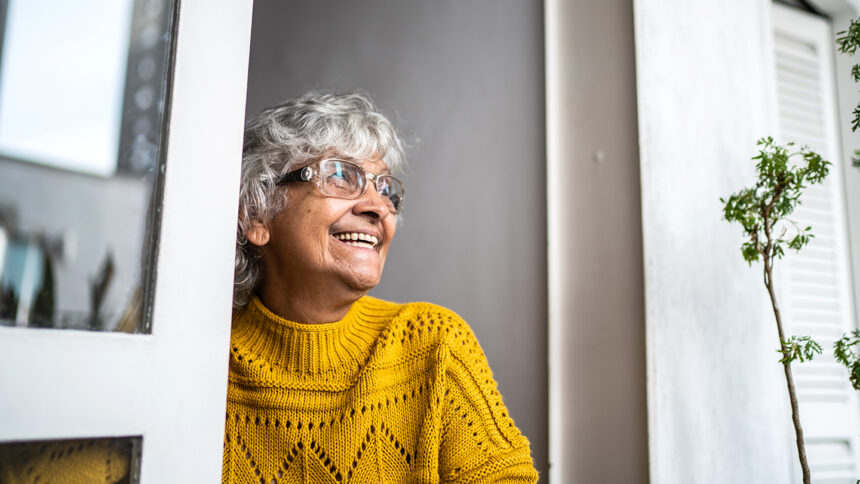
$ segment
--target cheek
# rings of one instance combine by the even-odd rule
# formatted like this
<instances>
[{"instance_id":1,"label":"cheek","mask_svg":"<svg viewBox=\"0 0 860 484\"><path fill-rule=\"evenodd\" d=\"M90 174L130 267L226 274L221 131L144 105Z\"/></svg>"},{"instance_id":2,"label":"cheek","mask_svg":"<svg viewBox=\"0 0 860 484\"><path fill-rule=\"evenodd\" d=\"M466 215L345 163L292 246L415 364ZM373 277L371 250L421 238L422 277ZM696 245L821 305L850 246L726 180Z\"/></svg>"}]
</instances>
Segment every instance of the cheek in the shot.
<instances>
[{"instance_id":1,"label":"cheek","mask_svg":"<svg viewBox=\"0 0 860 484\"><path fill-rule=\"evenodd\" d=\"M397 225L394 216L389 216L392 221L385 221L384 224L385 237L385 241L383 249L383 254L386 253L392 242L396 232Z\"/></svg>"},{"instance_id":2,"label":"cheek","mask_svg":"<svg viewBox=\"0 0 860 484\"><path fill-rule=\"evenodd\" d=\"M338 212L323 202L326 200L317 200L315 199L307 202L300 207L296 207L297 213L295 219L297 224L296 227L300 237L305 237L309 239L314 239L317 244L329 235L331 225L338 217Z\"/></svg>"},{"instance_id":3,"label":"cheek","mask_svg":"<svg viewBox=\"0 0 860 484\"><path fill-rule=\"evenodd\" d=\"M392 240L396 232L397 226L397 220L396 215L389 215L384 223L385 230L389 237L389 240Z\"/></svg>"},{"instance_id":4,"label":"cheek","mask_svg":"<svg viewBox=\"0 0 860 484\"><path fill-rule=\"evenodd\" d=\"M303 260L313 263L321 263L324 259L329 236L327 228L320 223L321 218L309 206L296 204L286 210L294 210L280 221L280 232L273 235L278 235L277 240L274 240L274 249L288 259Z\"/></svg>"}]
</instances>

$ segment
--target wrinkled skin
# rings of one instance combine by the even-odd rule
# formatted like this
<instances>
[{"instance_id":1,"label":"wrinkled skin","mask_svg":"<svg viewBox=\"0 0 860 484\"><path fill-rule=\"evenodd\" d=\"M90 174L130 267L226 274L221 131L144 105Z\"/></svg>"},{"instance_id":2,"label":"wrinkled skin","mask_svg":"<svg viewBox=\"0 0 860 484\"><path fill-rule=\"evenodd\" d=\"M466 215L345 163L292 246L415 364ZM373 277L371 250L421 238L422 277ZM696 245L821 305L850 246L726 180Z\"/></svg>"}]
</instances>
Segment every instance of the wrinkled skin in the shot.
<instances>
[{"instance_id":1,"label":"wrinkled skin","mask_svg":"<svg viewBox=\"0 0 860 484\"><path fill-rule=\"evenodd\" d=\"M286 209L268 221L254 223L245 235L251 243L261 247L263 270L263 278L258 294L265 306L280 316L299 322L326 322L340 320L355 301L379 283L383 270L388 249L396 230L396 219L371 182L360 199L348 200L326 196L312 183L293 183L288 187ZM338 239L333 235L345 232L358 232L376 236L379 242L372 248L354 246ZM389 171L382 160L365 160L360 164L369 172L377 174Z\"/></svg>"}]
</instances>

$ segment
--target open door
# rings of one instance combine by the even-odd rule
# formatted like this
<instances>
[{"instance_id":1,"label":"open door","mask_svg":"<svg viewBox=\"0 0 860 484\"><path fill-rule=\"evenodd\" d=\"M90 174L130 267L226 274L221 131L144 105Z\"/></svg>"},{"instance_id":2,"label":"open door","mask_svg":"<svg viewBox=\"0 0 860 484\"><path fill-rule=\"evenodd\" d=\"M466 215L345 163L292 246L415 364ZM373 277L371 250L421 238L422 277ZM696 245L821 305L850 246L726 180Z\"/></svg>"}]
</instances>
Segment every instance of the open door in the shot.
<instances>
[{"instance_id":1,"label":"open door","mask_svg":"<svg viewBox=\"0 0 860 484\"><path fill-rule=\"evenodd\" d=\"M252 6L252 0L91 0L71 3L60 0L0 0L0 227L0 444L69 441L119 442L132 458L131 483L219 482L221 469L238 190Z\"/></svg>"}]
</instances>

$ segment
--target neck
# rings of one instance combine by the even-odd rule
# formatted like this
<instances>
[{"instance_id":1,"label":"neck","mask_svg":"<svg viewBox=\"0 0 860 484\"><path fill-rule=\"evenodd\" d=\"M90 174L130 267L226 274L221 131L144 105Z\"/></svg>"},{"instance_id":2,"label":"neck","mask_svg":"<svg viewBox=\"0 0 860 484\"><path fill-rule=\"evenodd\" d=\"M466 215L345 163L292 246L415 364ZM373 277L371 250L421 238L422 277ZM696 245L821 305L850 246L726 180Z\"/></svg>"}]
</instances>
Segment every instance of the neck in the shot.
<instances>
[{"instance_id":1,"label":"neck","mask_svg":"<svg viewBox=\"0 0 860 484\"><path fill-rule=\"evenodd\" d=\"M333 288L329 285L320 285L309 282L302 284L280 284L267 280L264 276L259 293L259 298L268 309L277 315L292 321L306 323L323 323L341 320L347 313L354 302L365 295L367 291L357 291L346 288Z\"/></svg>"}]
</instances>

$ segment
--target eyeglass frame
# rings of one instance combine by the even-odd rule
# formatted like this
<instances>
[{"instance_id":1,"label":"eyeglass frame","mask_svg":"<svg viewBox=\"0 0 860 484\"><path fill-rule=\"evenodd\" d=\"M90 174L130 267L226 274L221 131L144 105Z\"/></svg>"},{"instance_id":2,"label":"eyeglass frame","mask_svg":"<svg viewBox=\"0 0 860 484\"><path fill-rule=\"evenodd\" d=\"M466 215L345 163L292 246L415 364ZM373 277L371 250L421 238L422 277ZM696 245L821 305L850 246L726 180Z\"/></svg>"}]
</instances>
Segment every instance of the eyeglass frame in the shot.
<instances>
[{"instance_id":1,"label":"eyeglass frame","mask_svg":"<svg viewBox=\"0 0 860 484\"><path fill-rule=\"evenodd\" d=\"M387 177L393 179L399 183L403 190L401 194L400 206L391 213L398 214L402 212L405 201L405 185L402 180L389 173L374 174L366 170L359 164L351 161L335 158L325 158L314 162L301 168L286 173L277 180L276 185L281 185L296 182L311 182L314 176L318 175L317 188L325 195L329 197L351 200L360 198L366 192L369 180L373 182L374 188L379 194L378 181L380 177ZM318 176L321 172L318 165L330 161L334 161L349 164L354 166L361 170L364 179L364 183L359 193L354 197L347 197L330 194L323 188L322 177ZM318 169L313 169L315 165Z\"/></svg>"}]
</instances>

